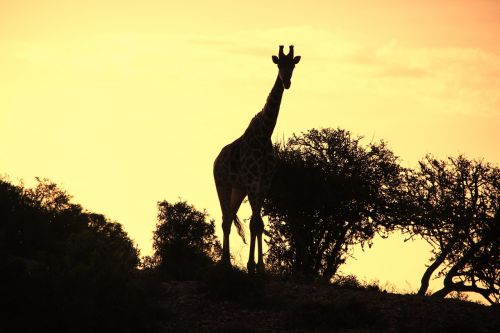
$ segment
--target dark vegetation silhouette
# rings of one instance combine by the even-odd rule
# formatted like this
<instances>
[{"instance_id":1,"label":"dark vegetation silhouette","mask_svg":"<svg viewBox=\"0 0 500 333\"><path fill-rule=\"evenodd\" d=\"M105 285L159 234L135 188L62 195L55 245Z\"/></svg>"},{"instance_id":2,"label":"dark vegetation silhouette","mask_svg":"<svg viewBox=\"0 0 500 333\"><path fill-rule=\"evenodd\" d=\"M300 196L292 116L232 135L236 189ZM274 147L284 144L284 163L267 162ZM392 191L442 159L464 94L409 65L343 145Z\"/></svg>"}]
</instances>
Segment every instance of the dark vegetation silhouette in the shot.
<instances>
[{"instance_id":1,"label":"dark vegetation silhouette","mask_svg":"<svg viewBox=\"0 0 500 333\"><path fill-rule=\"evenodd\" d=\"M469 160L462 156L441 161L429 156L419 162L419 168L415 170L401 167L398 160L383 141L370 143L364 146L360 143L361 137L353 137L347 130L326 128L295 135L286 142L276 146L277 169L272 189L264 204L264 211L269 219L269 233L267 262L278 275L331 281L338 269L351 254L354 245L371 246L375 233L385 237L395 230L400 230L410 238L421 237L433 247L433 257L421 280L419 295L427 294L430 278L444 277L443 288L433 293L434 297L444 297L451 293L475 292L481 295L491 304L499 304L500 277L499 242L500 173L498 168L482 161Z\"/></svg>"},{"instance_id":2,"label":"dark vegetation silhouette","mask_svg":"<svg viewBox=\"0 0 500 333\"><path fill-rule=\"evenodd\" d=\"M153 297L154 293L147 284L138 283L134 276L135 269L139 261L138 251L119 223L109 221L105 216L85 211L82 207L71 202L71 197L53 183L43 179L37 179L38 185L32 189L14 185L1 178L0 183L0 253L0 291L2 307L2 332L67 332L118 331L123 332L154 331L158 322L156 318L157 310Z\"/></svg>"},{"instance_id":3,"label":"dark vegetation silhouette","mask_svg":"<svg viewBox=\"0 0 500 333\"><path fill-rule=\"evenodd\" d=\"M299 136L295 135L286 142L275 147L278 164L275 180L270 194L264 203L264 211L269 219L269 248L267 260L274 270L282 274L299 276L330 281L340 267L351 254L354 245L370 245L376 233L383 235L397 224L399 217L398 211L403 169L399 165L397 159L383 141L369 144L365 146L360 143L361 137L353 137L350 132L339 129L313 129Z\"/></svg>"},{"instance_id":4,"label":"dark vegetation silhouette","mask_svg":"<svg viewBox=\"0 0 500 333\"><path fill-rule=\"evenodd\" d=\"M500 235L500 169L482 161L469 160L462 156L440 160L428 155L419 164L419 168L407 174L408 192L416 206L411 221L403 230L411 237L421 237L431 245L433 257L421 280L421 286L417 294L424 295L428 292L429 281L434 274L444 278L444 287L432 294L437 297L443 297L452 292L474 292L480 294L490 303L499 303L500 274L499 241Z\"/></svg>"},{"instance_id":5,"label":"dark vegetation silhouette","mask_svg":"<svg viewBox=\"0 0 500 333\"><path fill-rule=\"evenodd\" d=\"M185 201L182 200L172 203L165 200L158 203L157 225L153 233L153 241L154 255L144 258L143 266L156 273L161 281L185 281L192 280L203 281L206 285L206 291L215 299L236 301L248 304L257 304L262 297L262 281L249 277L247 273L238 268L219 264L222 253L220 242L216 239L215 232L214 220L208 218L206 211L200 211Z\"/></svg>"},{"instance_id":6,"label":"dark vegetation silhouette","mask_svg":"<svg viewBox=\"0 0 500 333\"><path fill-rule=\"evenodd\" d=\"M154 255L149 260L160 275L162 279L179 280L192 280L200 278L200 274L221 258L221 246L215 235L215 229L214 220L207 220L209 215L204 211L199 211L191 205L184 201L176 202L172 204L165 200L158 203L158 212L156 229L153 234L153 241Z\"/></svg>"},{"instance_id":7,"label":"dark vegetation silhouette","mask_svg":"<svg viewBox=\"0 0 500 333\"><path fill-rule=\"evenodd\" d=\"M8 180L0 178L0 292L3 311L0 332L168 332L195 331L212 332L313 331L470 332L494 332L499 325L498 306L486 307L457 300L441 301L444 296L464 299L463 292L476 292L495 306L499 301L499 168L482 161L470 160L462 156L440 160L427 155L416 169L403 168L396 157L383 141L362 144L362 140L344 129L327 129L307 131L275 146L277 168L271 190L264 203L264 212L269 218L267 265L267 274L251 275L241 269L219 264L222 254L221 246L215 235L215 226L205 210L201 211L185 201L159 201L156 229L153 234L154 255L139 260L139 252L120 224L73 203L70 195L47 179L38 179L34 188L11 184ZM388 236L394 231L401 231L409 238L423 238L433 247L433 257L423 276L419 295L392 295L375 283L360 282L356 277L339 275L338 270L352 254L354 245L370 246L375 235ZM443 288L427 298L429 280L436 276L445 278Z\"/></svg>"}]
</instances>

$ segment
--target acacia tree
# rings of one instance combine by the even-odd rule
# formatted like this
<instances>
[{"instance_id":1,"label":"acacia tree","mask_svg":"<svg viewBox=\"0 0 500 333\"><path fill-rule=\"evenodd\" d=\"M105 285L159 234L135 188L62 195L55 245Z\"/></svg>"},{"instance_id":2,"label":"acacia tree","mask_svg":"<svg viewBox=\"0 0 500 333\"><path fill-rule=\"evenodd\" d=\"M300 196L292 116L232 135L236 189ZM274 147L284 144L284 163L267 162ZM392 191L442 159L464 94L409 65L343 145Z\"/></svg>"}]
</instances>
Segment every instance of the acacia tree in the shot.
<instances>
[{"instance_id":1,"label":"acacia tree","mask_svg":"<svg viewBox=\"0 0 500 333\"><path fill-rule=\"evenodd\" d=\"M145 258L149 263L158 268L160 273L166 278L173 278L182 280L195 278L200 269L204 268L213 263L220 255L221 251L221 247L215 235L215 231L214 220L207 221L208 215L205 211L198 211L191 205L184 201L180 201L172 204L167 201L158 202L158 220L153 237L153 242L154 254L152 258Z\"/></svg>"},{"instance_id":2,"label":"acacia tree","mask_svg":"<svg viewBox=\"0 0 500 333\"><path fill-rule=\"evenodd\" d=\"M421 286L417 294L424 295L428 292L429 281L433 275L444 278L443 288L435 292L432 296L443 297L453 291L462 292L475 292L480 294L491 303L499 303L499 281L500 275L499 252L500 218L499 214L500 204L500 169L482 161L469 160L462 156L439 161L428 154L419 164L419 168L409 175L407 180L411 197L413 197L416 209L410 223L404 229L410 237L420 236L432 246L432 257L429 265L421 279Z\"/></svg>"},{"instance_id":3,"label":"acacia tree","mask_svg":"<svg viewBox=\"0 0 500 333\"><path fill-rule=\"evenodd\" d=\"M267 262L276 270L285 274L299 274L308 277L330 280L351 253L353 245L370 245L374 235L391 228L400 208L401 173L405 171L399 165L397 159L383 141L361 145L361 137L353 137L349 131L328 128L319 130L313 129L299 136L295 135L285 144L277 147L277 171L271 192L264 204L264 211L269 219L269 247Z\"/></svg>"}]
</instances>

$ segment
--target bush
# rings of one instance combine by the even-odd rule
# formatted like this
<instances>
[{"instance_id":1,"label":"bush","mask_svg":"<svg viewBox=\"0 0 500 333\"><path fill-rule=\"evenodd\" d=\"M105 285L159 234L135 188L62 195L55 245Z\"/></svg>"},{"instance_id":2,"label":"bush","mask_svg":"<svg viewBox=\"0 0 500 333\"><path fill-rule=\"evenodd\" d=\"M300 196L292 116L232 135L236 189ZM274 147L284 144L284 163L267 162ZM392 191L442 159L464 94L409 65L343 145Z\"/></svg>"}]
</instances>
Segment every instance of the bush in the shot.
<instances>
[{"instance_id":1,"label":"bush","mask_svg":"<svg viewBox=\"0 0 500 333\"><path fill-rule=\"evenodd\" d=\"M165 257L165 261L158 267L160 276L181 281L186 280L198 280L202 277L200 275L202 271L214 265L213 258L208 254L194 247L192 247L181 241L175 241L164 245Z\"/></svg>"},{"instance_id":2,"label":"bush","mask_svg":"<svg viewBox=\"0 0 500 333\"><path fill-rule=\"evenodd\" d=\"M360 281L355 275L350 274L348 275L336 275L332 281L332 285L338 288L347 289L352 289L367 290L380 292L382 291L377 280L369 282L364 281Z\"/></svg>"},{"instance_id":3,"label":"bush","mask_svg":"<svg viewBox=\"0 0 500 333\"><path fill-rule=\"evenodd\" d=\"M214 220L207 221L207 213L198 211L192 206L183 201L172 204L166 201L158 202L158 221L153 239L153 247L155 251L153 257L145 260L144 264L155 267L163 279L187 280L200 279L200 272L213 265L220 255L220 245L215 236Z\"/></svg>"},{"instance_id":4,"label":"bush","mask_svg":"<svg viewBox=\"0 0 500 333\"><path fill-rule=\"evenodd\" d=\"M256 276L250 276L245 272L235 267L220 265L216 265L205 271L203 281L206 283L209 294L216 299L228 300L252 306L261 304L263 302L264 294L264 284L262 280Z\"/></svg>"},{"instance_id":5,"label":"bush","mask_svg":"<svg viewBox=\"0 0 500 333\"><path fill-rule=\"evenodd\" d=\"M362 288L362 284L361 283L355 275L349 274L351 275L337 275L333 278L332 285L333 285L339 288L352 289L358 289Z\"/></svg>"},{"instance_id":6,"label":"bush","mask_svg":"<svg viewBox=\"0 0 500 333\"><path fill-rule=\"evenodd\" d=\"M156 286L134 276L138 261L138 252L119 223L112 223L102 215L84 211L82 207L70 202L71 197L48 180L40 180L35 189L28 189L0 180L0 272L0 294L4 312L1 319L3 331L36 332L79 332L118 331L122 332L157 331L159 324L158 308L154 300Z\"/></svg>"}]
</instances>

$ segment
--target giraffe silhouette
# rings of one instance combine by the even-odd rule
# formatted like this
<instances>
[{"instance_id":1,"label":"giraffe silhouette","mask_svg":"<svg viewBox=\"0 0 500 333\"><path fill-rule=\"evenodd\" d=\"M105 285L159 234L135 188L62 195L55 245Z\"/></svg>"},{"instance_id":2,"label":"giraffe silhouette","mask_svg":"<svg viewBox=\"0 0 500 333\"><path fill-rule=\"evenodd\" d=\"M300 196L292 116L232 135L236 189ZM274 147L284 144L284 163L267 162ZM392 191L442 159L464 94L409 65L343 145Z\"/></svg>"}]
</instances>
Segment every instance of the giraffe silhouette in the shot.
<instances>
[{"instance_id":1,"label":"giraffe silhouette","mask_svg":"<svg viewBox=\"0 0 500 333\"><path fill-rule=\"evenodd\" d=\"M254 274L256 268L258 272L264 272L264 266L262 248L262 235L264 231L264 223L261 216L261 210L264 198L270 187L275 165L271 136L275 127L284 90L290 88L292 74L295 66L300 60L300 56L294 56L294 49L292 44L289 48L289 52L286 56L283 51L284 45L279 45L279 56L272 56L273 61L279 68L277 77L263 109L253 117L243 135L223 148L215 160L214 165L214 177L222 212L223 245L222 264L230 265L229 235L233 221L239 234L246 243L242 225L236 214L243 200L247 195L252 209L252 215L250 221L250 252L247 267L249 273ZM255 246L256 240L258 244L258 256L257 267L254 259Z\"/></svg>"}]
</instances>

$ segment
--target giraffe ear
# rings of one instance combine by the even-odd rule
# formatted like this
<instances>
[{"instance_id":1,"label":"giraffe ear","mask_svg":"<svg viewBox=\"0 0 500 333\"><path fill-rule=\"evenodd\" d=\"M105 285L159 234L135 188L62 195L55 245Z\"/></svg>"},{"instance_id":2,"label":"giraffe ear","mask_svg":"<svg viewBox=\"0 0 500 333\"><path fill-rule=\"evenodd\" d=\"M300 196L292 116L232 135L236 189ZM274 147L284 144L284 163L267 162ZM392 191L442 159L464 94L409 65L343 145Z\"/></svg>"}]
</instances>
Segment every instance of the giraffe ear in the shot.
<instances>
[{"instance_id":1,"label":"giraffe ear","mask_svg":"<svg viewBox=\"0 0 500 333\"><path fill-rule=\"evenodd\" d=\"M294 64L298 64L300 62L301 58L301 56L296 56L293 60Z\"/></svg>"},{"instance_id":2,"label":"giraffe ear","mask_svg":"<svg viewBox=\"0 0 500 333\"><path fill-rule=\"evenodd\" d=\"M279 60L277 56L273 55L272 57L273 63L278 64L279 61L277 60Z\"/></svg>"}]
</instances>

